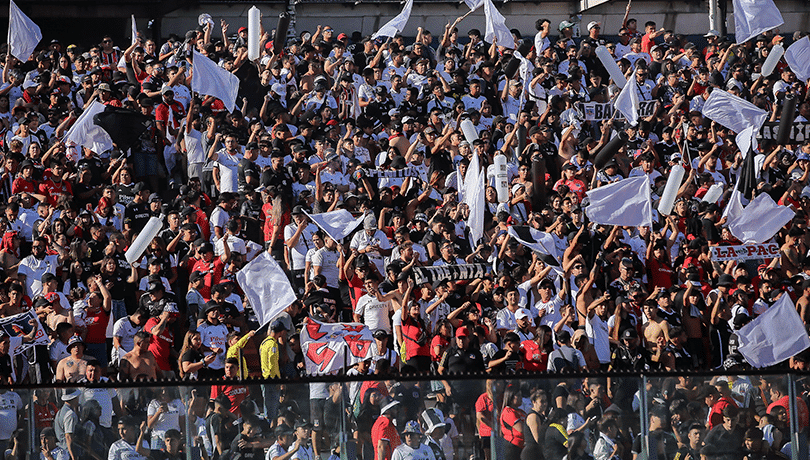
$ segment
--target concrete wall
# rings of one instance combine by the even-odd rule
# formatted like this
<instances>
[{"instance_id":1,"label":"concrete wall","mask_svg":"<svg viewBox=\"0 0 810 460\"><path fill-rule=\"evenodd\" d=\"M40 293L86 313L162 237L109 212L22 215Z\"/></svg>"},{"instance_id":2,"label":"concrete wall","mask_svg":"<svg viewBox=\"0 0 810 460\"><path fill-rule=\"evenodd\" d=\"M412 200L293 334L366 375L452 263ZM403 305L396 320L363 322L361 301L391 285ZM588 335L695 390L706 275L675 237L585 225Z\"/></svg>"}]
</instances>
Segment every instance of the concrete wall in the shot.
<instances>
[{"instance_id":1,"label":"concrete wall","mask_svg":"<svg viewBox=\"0 0 810 460\"><path fill-rule=\"evenodd\" d=\"M400 11L402 4L379 4L358 2L353 4L305 3L296 5L296 31L314 31L319 24L327 24L340 31L360 30L364 35L372 33ZM643 27L643 22L649 20L656 21L658 26L689 35L704 34L709 30L708 4L704 1L634 1L631 16L639 20L639 27ZM525 35L535 33L534 21L541 17L549 18L555 26L577 12L578 2L548 2L538 3L508 2L498 7L510 28L517 28ZM232 31L247 23L247 12L251 3L233 4L202 4L197 10L178 10L165 16L161 25L162 31L186 30L196 25L196 17L202 12L207 12L218 22L218 18L224 18L230 23ZM443 32L444 25L469 11L465 3L416 3L403 35L415 37L417 27L422 27L432 32L435 37ZM589 21L596 20L603 24L602 32L607 35L615 35L620 27L626 5L625 1L613 0L586 11L582 14L582 29ZM806 0L775 0L786 22L780 29L790 35L796 30L810 30L810 3ZM458 28L464 33L471 28L486 29L482 8L464 20ZM259 5L265 18L264 25L268 28L274 28L281 5ZM729 0L728 31L734 33L732 1Z\"/></svg>"}]
</instances>

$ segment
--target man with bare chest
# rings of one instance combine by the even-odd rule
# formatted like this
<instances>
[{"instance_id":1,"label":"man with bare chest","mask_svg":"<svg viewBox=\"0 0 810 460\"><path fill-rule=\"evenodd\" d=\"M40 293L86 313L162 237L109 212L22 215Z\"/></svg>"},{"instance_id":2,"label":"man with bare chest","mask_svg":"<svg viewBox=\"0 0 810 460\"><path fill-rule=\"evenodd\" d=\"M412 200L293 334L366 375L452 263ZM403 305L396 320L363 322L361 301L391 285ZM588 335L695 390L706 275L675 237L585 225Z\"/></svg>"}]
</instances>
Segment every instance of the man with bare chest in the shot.
<instances>
[{"instance_id":1,"label":"man with bare chest","mask_svg":"<svg viewBox=\"0 0 810 460\"><path fill-rule=\"evenodd\" d=\"M121 359L119 376L123 380L135 380L143 378L156 378L156 373L157 365L155 356L148 350L151 338L151 334L140 330L134 337L134 348L129 352L124 355Z\"/></svg>"},{"instance_id":2,"label":"man with bare chest","mask_svg":"<svg viewBox=\"0 0 810 460\"><path fill-rule=\"evenodd\" d=\"M84 357L85 345L80 336L72 336L68 342L67 350L70 355L64 358L58 363L55 377L56 381L70 382L74 382L83 377L86 371L86 361Z\"/></svg>"},{"instance_id":3,"label":"man with bare chest","mask_svg":"<svg viewBox=\"0 0 810 460\"><path fill-rule=\"evenodd\" d=\"M648 320L642 327L642 332L644 336L646 344L646 348L653 354L656 349L659 341L659 337L663 337L666 344L669 340L669 333L670 326L666 321L658 317L658 307L656 301L648 300L643 304L643 312Z\"/></svg>"}]
</instances>

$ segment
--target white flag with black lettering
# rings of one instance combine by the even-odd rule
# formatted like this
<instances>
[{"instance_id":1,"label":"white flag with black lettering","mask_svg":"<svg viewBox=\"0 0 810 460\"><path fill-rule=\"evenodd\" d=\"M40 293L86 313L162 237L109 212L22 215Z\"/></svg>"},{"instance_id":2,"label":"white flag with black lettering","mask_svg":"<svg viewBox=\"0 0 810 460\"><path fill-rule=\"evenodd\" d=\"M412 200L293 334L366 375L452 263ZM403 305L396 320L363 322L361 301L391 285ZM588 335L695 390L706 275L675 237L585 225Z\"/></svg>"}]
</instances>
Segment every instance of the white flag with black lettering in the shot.
<instances>
[{"instance_id":1,"label":"white flag with black lettering","mask_svg":"<svg viewBox=\"0 0 810 460\"><path fill-rule=\"evenodd\" d=\"M758 368L771 366L786 360L810 347L810 341L802 320L788 294L784 292L777 302L762 314L740 329L737 333L739 340L739 351L753 367Z\"/></svg>"},{"instance_id":2,"label":"white flag with black lettering","mask_svg":"<svg viewBox=\"0 0 810 460\"><path fill-rule=\"evenodd\" d=\"M735 39L737 44L741 44L758 35L769 30L776 28L784 23L781 13L772 0L733 0L735 27Z\"/></svg>"},{"instance_id":3,"label":"white flag with black lettering","mask_svg":"<svg viewBox=\"0 0 810 460\"><path fill-rule=\"evenodd\" d=\"M652 212L649 180L646 175L625 179L587 192L590 203L585 209L586 214L591 221L595 223L607 225L636 226L652 226Z\"/></svg>"}]
</instances>

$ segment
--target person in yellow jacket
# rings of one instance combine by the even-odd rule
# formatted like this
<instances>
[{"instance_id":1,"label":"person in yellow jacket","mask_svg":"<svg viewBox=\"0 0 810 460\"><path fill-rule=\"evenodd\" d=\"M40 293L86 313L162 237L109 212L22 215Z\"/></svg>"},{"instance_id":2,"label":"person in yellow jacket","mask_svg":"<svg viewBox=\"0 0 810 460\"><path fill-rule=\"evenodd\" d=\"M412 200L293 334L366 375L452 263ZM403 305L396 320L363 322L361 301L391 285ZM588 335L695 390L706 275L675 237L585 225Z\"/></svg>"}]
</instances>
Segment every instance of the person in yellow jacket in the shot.
<instances>
[{"instance_id":1,"label":"person in yellow jacket","mask_svg":"<svg viewBox=\"0 0 810 460\"><path fill-rule=\"evenodd\" d=\"M228 348L227 349L226 358L239 358L240 366L239 374L241 379L245 379L249 377L249 373L246 361L242 354L242 350L250 339L254 336L256 332L255 330L251 330L239 339L239 332L233 331L228 334L227 339Z\"/></svg>"},{"instance_id":2,"label":"person in yellow jacket","mask_svg":"<svg viewBox=\"0 0 810 460\"><path fill-rule=\"evenodd\" d=\"M287 326L281 320L277 319L271 323L267 337L263 340L259 348L262 372L263 378L281 378L279 360L281 353L280 341L285 341L288 330ZM276 420L279 403L279 391L277 385L266 384L262 386L266 419L273 425Z\"/></svg>"}]
</instances>

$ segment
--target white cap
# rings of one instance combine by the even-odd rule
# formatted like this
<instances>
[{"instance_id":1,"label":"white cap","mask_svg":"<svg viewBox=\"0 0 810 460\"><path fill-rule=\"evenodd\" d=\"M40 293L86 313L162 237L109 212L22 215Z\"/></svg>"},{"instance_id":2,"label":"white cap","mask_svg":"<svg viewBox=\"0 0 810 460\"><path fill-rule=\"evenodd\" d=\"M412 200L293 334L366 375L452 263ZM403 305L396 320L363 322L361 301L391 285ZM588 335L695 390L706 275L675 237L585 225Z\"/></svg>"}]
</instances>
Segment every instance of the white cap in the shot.
<instances>
[{"instance_id":1,"label":"white cap","mask_svg":"<svg viewBox=\"0 0 810 460\"><path fill-rule=\"evenodd\" d=\"M515 316L516 319L530 318L530 313L528 309L524 308L521 308L516 311Z\"/></svg>"},{"instance_id":2,"label":"white cap","mask_svg":"<svg viewBox=\"0 0 810 460\"><path fill-rule=\"evenodd\" d=\"M588 31L595 27L600 26L600 23L596 21L592 21L588 23L587 28Z\"/></svg>"},{"instance_id":3,"label":"white cap","mask_svg":"<svg viewBox=\"0 0 810 460\"><path fill-rule=\"evenodd\" d=\"M287 93L286 86L280 83L274 83L271 87L271 91L281 96L286 96Z\"/></svg>"},{"instance_id":4,"label":"white cap","mask_svg":"<svg viewBox=\"0 0 810 460\"><path fill-rule=\"evenodd\" d=\"M708 33L704 35L705 38L714 37L719 37L720 34L719 31L713 29L708 32Z\"/></svg>"}]
</instances>

